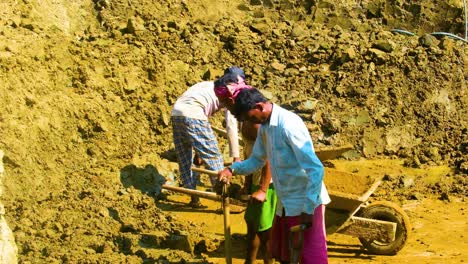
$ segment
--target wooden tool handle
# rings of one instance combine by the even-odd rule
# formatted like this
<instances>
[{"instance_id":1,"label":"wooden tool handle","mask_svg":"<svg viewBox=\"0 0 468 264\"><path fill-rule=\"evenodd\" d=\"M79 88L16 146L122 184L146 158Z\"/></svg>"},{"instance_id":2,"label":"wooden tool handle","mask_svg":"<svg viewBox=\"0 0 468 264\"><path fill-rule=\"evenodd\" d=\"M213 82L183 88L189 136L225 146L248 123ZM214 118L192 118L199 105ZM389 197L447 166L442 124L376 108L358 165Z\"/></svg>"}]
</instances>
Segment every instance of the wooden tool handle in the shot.
<instances>
[{"instance_id":1,"label":"wooden tool handle","mask_svg":"<svg viewBox=\"0 0 468 264\"><path fill-rule=\"evenodd\" d=\"M210 200L217 201L223 201L224 198L220 195L217 195L216 193L197 190L189 189L181 187L172 186L164 184L162 186L163 190L164 189L180 193L191 195L193 195ZM230 204L237 206L246 207L247 205L244 201L240 201L232 198L230 198Z\"/></svg>"},{"instance_id":2,"label":"wooden tool handle","mask_svg":"<svg viewBox=\"0 0 468 264\"><path fill-rule=\"evenodd\" d=\"M243 201L247 202L250 201L251 197L252 199L252 196L247 194L244 194L240 196L240 200Z\"/></svg>"},{"instance_id":3,"label":"wooden tool handle","mask_svg":"<svg viewBox=\"0 0 468 264\"><path fill-rule=\"evenodd\" d=\"M200 168L194 167L190 168L194 171L202 173L205 173L212 176L217 176L218 174L218 172L216 171Z\"/></svg>"},{"instance_id":4,"label":"wooden tool handle","mask_svg":"<svg viewBox=\"0 0 468 264\"><path fill-rule=\"evenodd\" d=\"M290 232L299 232L304 230L311 226L310 224L301 224L293 226L290 228Z\"/></svg>"}]
</instances>

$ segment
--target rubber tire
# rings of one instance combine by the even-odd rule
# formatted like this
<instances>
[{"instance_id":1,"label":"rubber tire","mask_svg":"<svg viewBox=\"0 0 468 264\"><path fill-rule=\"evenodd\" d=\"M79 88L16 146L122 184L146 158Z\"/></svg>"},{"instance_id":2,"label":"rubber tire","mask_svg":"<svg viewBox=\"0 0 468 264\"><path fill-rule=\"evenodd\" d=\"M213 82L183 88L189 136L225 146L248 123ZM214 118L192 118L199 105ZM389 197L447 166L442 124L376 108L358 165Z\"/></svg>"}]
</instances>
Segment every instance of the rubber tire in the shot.
<instances>
[{"instance_id":1,"label":"rubber tire","mask_svg":"<svg viewBox=\"0 0 468 264\"><path fill-rule=\"evenodd\" d=\"M403 248L410 234L411 226L409 218L405 212L397 205L391 202L385 201L380 201L371 204L365 208L360 216L366 218L393 222L397 224L395 240L389 243L382 242L375 240L367 240L363 238L358 238L362 244L370 253L378 255L395 255Z\"/></svg>"}]
</instances>

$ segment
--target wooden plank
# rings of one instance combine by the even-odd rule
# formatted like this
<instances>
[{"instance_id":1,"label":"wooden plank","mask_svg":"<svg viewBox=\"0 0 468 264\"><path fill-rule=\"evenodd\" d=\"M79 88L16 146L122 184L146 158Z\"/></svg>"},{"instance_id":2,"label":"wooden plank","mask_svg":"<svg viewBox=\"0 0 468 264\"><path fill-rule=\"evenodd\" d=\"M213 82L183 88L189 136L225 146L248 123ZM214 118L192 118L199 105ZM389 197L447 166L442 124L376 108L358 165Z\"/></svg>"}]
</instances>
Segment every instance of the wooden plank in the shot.
<instances>
[{"instance_id":1,"label":"wooden plank","mask_svg":"<svg viewBox=\"0 0 468 264\"><path fill-rule=\"evenodd\" d=\"M378 187L381 184L383 176L380 178L375 180L375 181L372 185L368 191L361 196L359 198L360 201L363 202L367 201L370 196Z\"/></svg>"},{"instance_id":2,"label":"wooden plank","mask_svg":"<svg viewBox=\"0 0 468 264\"><path fill-rule=\"evenodd\" d=\"M353 216L336 231L338 233L344 234L368 240L375 240L383 242L391 242L395 240L395 236L397 224L393 222L377 220L373 219L358 217Z\"/></svg>"}]
</instances>

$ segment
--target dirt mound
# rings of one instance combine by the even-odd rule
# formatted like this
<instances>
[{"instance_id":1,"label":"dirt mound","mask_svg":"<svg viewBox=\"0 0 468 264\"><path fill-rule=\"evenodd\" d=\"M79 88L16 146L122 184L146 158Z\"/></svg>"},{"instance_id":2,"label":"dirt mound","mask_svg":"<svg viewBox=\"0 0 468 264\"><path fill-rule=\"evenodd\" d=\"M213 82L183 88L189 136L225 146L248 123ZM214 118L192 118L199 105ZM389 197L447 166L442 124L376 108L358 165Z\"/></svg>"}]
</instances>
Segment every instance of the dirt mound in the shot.
<instances>
[{"instance_id":1,"label":"dirt mound","mask_svg":"<svg viewBox=\"0 0 468 264\"><path fill-rule=\"evenodd\" d=\"M345 172L341 171L335 169L325 168L325 176L324 180L328 190L352 195L358 197L362 195L369 190L371 186L376 179L371 177L370 175L366 175L350 173Z\"/></svg>"},{"instance_id":2,"label":"dirt mound","mask_svg":"<svg viewBox=\"0 0 468 264\"><path fill-rule=\"evenodd\" d=\"M261 89L272 100L300 114L308 125L316 145L340 145L351 142L355 149L346 155L347 159L383 157L405 158L407 166L449 165L461 176L468 171L467 149L467 46L464 41L444 35L430 34L437 31L451 33L462 38L464 29L462 0L439 3L432 1L280 1L258 0L246 1L120 1L21 1L5 0L0 5L0 99L0 147L5 153L5 193L3 197L8 221L12 227L18 246L21 262L36 261L133 262L162 259L173 261L194 258L183 241L203 248L215 246L190 224L180 223L154 206L150 179L146 186L141 183L157 174L167 178L177 176L177 166L162 157L172 146L169 118L170 109L176 98L191 84L216 77L226 66L237 65L244 68L251 84ZM466 182L461 180L452 191L466 196ZM140 174L144 177L130 183L128 176ZM415 34L399 33L392 29L405 29ZM227 156L227 144L221 144L221 148ZM178 248L161 254L160 249ZM181 239L187 231L191 239ZM153 230L162 230L161 234L153 234Z\"/></svg>"}]
</instances>

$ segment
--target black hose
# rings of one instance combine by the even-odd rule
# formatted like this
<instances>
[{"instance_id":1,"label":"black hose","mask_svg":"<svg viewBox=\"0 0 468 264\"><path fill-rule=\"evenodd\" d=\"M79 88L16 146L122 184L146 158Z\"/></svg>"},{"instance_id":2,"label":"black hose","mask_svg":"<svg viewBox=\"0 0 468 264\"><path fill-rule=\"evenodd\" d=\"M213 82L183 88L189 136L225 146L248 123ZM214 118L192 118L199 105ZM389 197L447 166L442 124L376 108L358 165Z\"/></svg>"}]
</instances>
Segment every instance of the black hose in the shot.
<instances>
[{"instance_id":1,"label":"black hose","mask_svg":"<svg viewBox=\"0 0 468 264\"><path fill-rule=\"evenodd\" d=\"M444 32L432 32L434 33L430 33L430 35L437 36L441 36L441 35L445 36L468 43L468 40L466 40L456 35L450 33ZM406 30L400 29L393 29L389 31L393 32L398 33L411 36L416 36L416 34L412 32Z\"/></svg>"}]
</instances>

